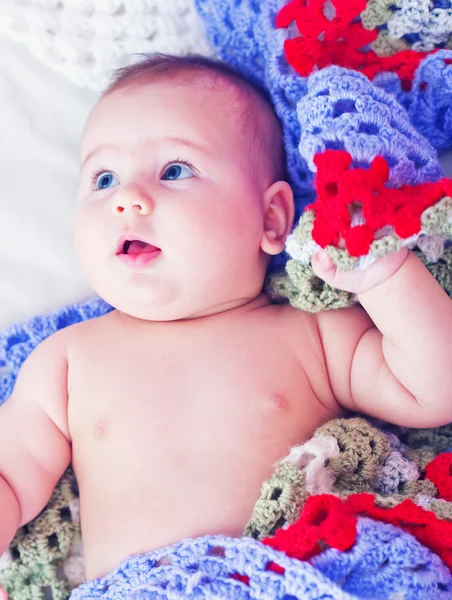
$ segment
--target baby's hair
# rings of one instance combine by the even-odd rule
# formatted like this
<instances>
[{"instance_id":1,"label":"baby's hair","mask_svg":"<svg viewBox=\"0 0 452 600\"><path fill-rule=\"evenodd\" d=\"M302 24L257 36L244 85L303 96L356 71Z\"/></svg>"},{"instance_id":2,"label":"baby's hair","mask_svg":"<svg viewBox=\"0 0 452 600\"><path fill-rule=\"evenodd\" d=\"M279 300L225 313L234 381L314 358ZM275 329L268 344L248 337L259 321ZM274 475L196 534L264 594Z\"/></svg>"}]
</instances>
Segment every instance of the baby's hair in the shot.
<instances>
[{"instance_id":1,"label":"baby's hair","mask_svg":"<svg viewBox=\"0 0 452 600\"><path fill-rule=\"evenodd\" d=\"M241 118L240 143L245 145L252 160L259 165L270 178L271 182L286 178L285 167L285 159L281 125L276 115L270 98L266 90L246 78L230 66L222 61L195 54L183 56L160 54L156 53L151 55L141 54L143 60L116 70L110 83L103 94L103 97L121 89L139 87L163 81L170 81L184 85L200 82L211 83L214 87L228 82L239 94L233 110L239 108Z\"/></svg>"}]
</instances>

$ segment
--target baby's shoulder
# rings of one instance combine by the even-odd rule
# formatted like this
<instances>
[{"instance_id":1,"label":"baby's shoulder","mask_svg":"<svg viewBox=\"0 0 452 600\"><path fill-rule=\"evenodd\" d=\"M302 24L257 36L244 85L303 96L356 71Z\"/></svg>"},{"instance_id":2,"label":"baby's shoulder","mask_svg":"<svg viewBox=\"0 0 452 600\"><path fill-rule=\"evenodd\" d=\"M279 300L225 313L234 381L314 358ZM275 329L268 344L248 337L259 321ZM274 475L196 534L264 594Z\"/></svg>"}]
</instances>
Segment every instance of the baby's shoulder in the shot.
<instances>
[{"instance_id":1,"label":"baby's shoulder","mask_svg":"<svg viewBox=\"0 0 452 600\"><path fill-rule=\"evenodd\" d=\"M97 319L93 319L73 324L58 330L41 341L30 354L24 364L26 368L30 365L38 365L41 363L61 364L67 362L70 354L71 347L77 346L96 325L92 322Z\"/></svg>"},{"instance_id":2,"label":"baby's shoulder","mask_svg":"<svg viewBox=\"0 0 452 600\"><path fill-rule=\"evenodd\" d=\"M321 343L318 324L318 315L314 313L310 313L294 307L288 304L274 304L269 307L273 320L272 328L276 336L287 349L292 348L294 353L304 362L305 357L312 352L320 353Z\"/></svg>"},{"instance_id":3,"label":"baby's shoulder","mask_svg":"<svg viewBox=\"0 0 452 600\"><path fill-rule=\"evenodd\" d=\"M290 327L294 334L307 329L310 330L314 330L318 327L317 320L317 314L308 312L294 307L289 304L273 304L270 309L276 317L277 320Z\"/></svg>"},{"instance_id":4,"label":"baby's shoulder","mask_svg":"<svg viewBox=\"0 0 452 600\"><path fill-rule=\"evenodd\" d=\"M275 311L280 321L279 328L283 336L283 343L309 381L310 386L315 396L332 417L342 414L342 410L336 401L330 385L325 355L319 323L319 314L305 311L286 304L276 306Z\"/></svg>"},{"instance_id":5,"label":"baby's shoulder","mask_svg":"<svg viewBox=\"0 0 452 600\"><path fill-rule=\"evenodd\" d=\"M86 342L86 340L92 336L101 336L106 329L110 329L114 325L109 320L110 314L109 314L89 319L72 324L56 332L52 337L56 338L54 343L66 344L68 348Z\"/></svg>"}]
</instances>

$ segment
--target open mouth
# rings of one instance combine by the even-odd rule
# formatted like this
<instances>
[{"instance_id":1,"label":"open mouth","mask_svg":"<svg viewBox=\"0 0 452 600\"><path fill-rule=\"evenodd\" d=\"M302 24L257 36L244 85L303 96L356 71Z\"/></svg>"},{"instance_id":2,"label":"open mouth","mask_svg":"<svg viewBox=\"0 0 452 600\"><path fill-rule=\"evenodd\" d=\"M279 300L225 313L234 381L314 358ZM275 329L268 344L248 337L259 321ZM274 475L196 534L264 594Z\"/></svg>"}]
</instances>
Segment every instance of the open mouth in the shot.
<instances>
[{"instance_id":1,"label":"open mouth","mask_svg":"<svg viewBox=\"0 0 452 600\"><path fill-rule=\"evenodd\" d=\"M137 240L126 240L123 244L120 254L135 256L139 256L139 255L153 252L160 249L156 247L143 241Z\"/></svg>"},{"instance_id":2,"label":"open mouth","mask_svg":"<svg viewBox=\"0 0 452 600\"><path fill-rule=\"evenodd\" d=\"M161 249L140 239L128 239L123 237L119 240L117 252L116 254L121 261L130 266L137 267L144 266L161 253Z\"/></svg>"}]
</instances>

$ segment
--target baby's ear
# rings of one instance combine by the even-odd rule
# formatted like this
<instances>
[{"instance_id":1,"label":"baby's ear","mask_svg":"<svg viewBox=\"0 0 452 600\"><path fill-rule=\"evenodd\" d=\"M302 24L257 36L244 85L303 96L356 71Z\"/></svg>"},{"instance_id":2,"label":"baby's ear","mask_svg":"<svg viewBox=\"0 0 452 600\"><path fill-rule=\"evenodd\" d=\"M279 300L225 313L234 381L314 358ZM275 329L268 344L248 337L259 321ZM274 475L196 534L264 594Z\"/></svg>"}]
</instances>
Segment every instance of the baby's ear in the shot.
<instances>
[{"instance_id":1,"label":"baby's ear","mask_svg":"<svg viewBox=\"0 0 452 600\"><path fill-rule=\"evenodd\" d=\"M275 255L283 251L287 237L292 230L294 217L294 206L293 193L289 184L284 181L277 181L270 186L265 192L264 197L264 207L265 211L264 220L264 229L261 244L261 248L266 254Z\"/></svg>"}]
</instances>

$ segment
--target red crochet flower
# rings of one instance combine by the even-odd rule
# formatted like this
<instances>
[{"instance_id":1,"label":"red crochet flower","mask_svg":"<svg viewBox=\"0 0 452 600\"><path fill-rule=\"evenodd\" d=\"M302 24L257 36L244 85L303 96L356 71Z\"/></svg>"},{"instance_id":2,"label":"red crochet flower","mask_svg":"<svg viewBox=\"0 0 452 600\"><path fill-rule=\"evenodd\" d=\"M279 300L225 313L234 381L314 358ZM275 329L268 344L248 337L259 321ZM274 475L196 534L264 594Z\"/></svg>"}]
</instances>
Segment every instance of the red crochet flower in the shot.
<instances>
[{"instance_id":1,"label":"red crochet flower","mask_svg":"<svg viewBox=\"0 0 452 600\"><path fill-rule=\"evenodd\" d=\"M434 483L438 491L440 498L448 501L452 501L452 452L444 452L435 457L425 468L425 477Z\"/></svg>"},{"instance_id":2,"label":"red crochet flower","mask_svg":"<svg viewBox=\"0 0 452 600\"><path fill-rule=\"evenodd\" d=\"M319 553L326 547L334 547L344 552L355 544L357 515L361 515L399 527L416 538L440 557L448 567L452 569L452 521L441 520L432 512L424 509L408 499L392 508L382 508L375 506L375 497L368 493L350 495L345 501L333 495L319 495L308 498L298 521L286 529L279 529L274 537L264 539L263 543L283 552L288 556L302 560L306 560ZM269 563L267 569L282 574L285 570L275 563Z\"/></svg>"},{"instance_id":3,"label":"red crochet flower","mask_svg":"<svg viewBox=\"0 0 452 600\"><path fill-rule=\"evenodd\" d=\"M351 168L352 159L349 153L341 150L328 150L315 156L314 161L317 168L315 183L317 194L316 201L306 208L315 212L312 235L313 239L323 248L329 245L337 246L342 238L350 255L356 257L366 255L377 232L386 225L392 226L396 234L404 239L420 232L422 214L426 208L433 205L452 191L452 182L446 179L433 183L426 183L415 186L402 186L398 189L386 187L389 175L389 167L384 158L377 156L373 161L369 169ZM364 223L352 225L352 213L357 208L361 209Z\"/></svg>"},{"instance_id":4,"label":"red crochet flower","mask_svg":"<svg viewBox=\"0 0 452 600\"><path fill-rule=\"evenodd\" d=\"M293 0L282 8L277 17L275 25L279 28L287 28L295 21L300 36L285 41L284 48L287 60L301 76L307 76L312 72L314 67L323 68L332 64L360 71L371 79L381 72L397 72L405 89L410 89L414 74L421 60L430 53L406 50L389 57L379 57L374 51L366 51L365 47L376 39L379 31L365 29L358 18L366 7L366 0L331 0L335 13L330 20L325 14L328 0Z\"/></svg>"},{"instance_id":5,"label":"red crochet flower","mask_svg":"<svg viewBox=\"0 0 452 600\"><path fill-rule=\"evenodd\" d=\"M284 47L288 61L301 74L305 76L310 74L314 66L323 67L329 64L340 64L352 61L357 49L371 43L378 35L376 30L370 31L363 28L360 22L353 22L366 7L366 0L331 0L336 14L330 21L324 14L326 0L293 0L283 7L277 17L276 24L278 28L286 28L295 21L300 37L285 41ZM332 62L331 57L336 57Z\"/></svg>"},{"instance_id":6,"label":"red crochet flower","mask_svg":"<svg viewBox=\"0 0 452 600\"><path fill-rule=\"evenodd\" d=\"M309 497L306 502L298 520L287 529L278 529L274 537L264 539L263 543L277 550L284 551L288 556L302 560L306 560L319 553L327 546L336 548L345 551L354 544L356 536L356 518L340 498L326 494ZM278 565L272 565L269 569L277 572Z\"/></svg>"},{"instance_id":7,"label":"red crochet flower","mask_svg":"<svg viewBox=\"0 0 452 600\"><path fill-rule=\"evenodd\" d=\"M263 539L262 543L283 552L288 556L300 560L307 560L319 553L327 546L336 548L343 551L348 549L354 544L356 536L356 518L340 498L326 494L309 497L304 506L298 520L287 529L278 529L274 537ZM268 562L266 570L283 575L286 570L275 562ZM230 577L249 585L249 577L238 573L231 573Z\"/></svg>"}]
</instances>

